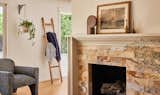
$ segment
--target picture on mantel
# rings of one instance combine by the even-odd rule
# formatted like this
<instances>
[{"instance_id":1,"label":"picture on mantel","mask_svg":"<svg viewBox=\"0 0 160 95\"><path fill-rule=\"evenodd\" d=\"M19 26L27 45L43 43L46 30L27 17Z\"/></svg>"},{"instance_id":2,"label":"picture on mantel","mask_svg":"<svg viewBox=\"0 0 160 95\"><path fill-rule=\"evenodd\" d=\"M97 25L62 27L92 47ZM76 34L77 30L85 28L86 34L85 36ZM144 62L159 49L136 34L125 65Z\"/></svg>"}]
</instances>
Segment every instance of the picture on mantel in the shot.
<instances>
[{"instance_id":1,"label":"picture on mantel","mask_svg":"<svg viewBox=\"0 0 160 95\"><path fill-rule=\"evenodd\" d=\"M101 34L114 33L129 33L130 27L130 10L131 2L122 2L118 3L109 4L99 5L97 8L98 23L97 28L97 34Z\"/></svg>"}]
</instances>

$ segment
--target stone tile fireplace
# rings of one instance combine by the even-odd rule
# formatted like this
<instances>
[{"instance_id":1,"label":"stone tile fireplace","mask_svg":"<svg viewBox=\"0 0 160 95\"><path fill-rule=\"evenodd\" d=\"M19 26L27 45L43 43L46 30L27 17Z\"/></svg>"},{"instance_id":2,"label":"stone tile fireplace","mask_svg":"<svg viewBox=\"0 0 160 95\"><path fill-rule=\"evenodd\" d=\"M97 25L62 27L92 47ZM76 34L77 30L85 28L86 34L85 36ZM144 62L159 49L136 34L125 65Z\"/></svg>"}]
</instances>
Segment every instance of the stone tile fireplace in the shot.
<instances>
[{"instance_id":1,"label":"stone tile fireplace","mask_svg":"<svg viewBox=\"0 0 160 95\"><path fill-rule=\"evenodd\" d=\"M151 35L129 34L124 34L122 35L100 35L80 36L76 36L69 38L69 43L71 47L69 47L70 55L69 61L70 65L69 70L70 70L69 79L70 88L69 91L69 95L160 95L160 35Z\"/></svg>"}]
</instances>

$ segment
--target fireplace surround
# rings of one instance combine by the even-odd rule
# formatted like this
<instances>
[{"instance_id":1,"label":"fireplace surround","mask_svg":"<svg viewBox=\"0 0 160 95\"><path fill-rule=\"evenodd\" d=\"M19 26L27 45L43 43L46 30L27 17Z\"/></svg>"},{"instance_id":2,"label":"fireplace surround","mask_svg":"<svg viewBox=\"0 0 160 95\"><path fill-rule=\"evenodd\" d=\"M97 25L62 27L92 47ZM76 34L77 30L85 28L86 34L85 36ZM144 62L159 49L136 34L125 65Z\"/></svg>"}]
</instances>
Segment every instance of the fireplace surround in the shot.
<instances>
[{"instance_id":1,"label":"fireplace surround","mask_svg":"<svg viewBox=\"0 0 160 95\"><path fill-rule=\"evenodd\" d=\"M69 66L70 73L69 74L69 95L92 95L90 86L91 84L90 75L91 75L89 67L90 67L89 64L92 63L100 65L112 66L125 67L126 69L126 95L160 95L160 35L156 34L117 34L113 35L89 35L73 36L69 38L69 45L70 43L69 52L69 56L70 54L69 61L70 65ZM109 58L116 62L106 62L108 61L97 62L97 57L99 57L100 56L109 56ZM103 85L102 84L101 88L105 87L105 85L110 85L107 83Z\"/></svg>"}]
</instances>

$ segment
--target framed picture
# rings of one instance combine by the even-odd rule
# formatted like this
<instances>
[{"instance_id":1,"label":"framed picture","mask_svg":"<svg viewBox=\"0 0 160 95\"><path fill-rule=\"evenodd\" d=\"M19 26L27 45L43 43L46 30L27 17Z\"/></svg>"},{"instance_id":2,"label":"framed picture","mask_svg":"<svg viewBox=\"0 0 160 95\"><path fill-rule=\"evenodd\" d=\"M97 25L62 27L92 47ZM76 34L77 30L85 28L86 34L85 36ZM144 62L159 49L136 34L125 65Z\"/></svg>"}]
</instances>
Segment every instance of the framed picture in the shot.
<instances>
[{"instance_id":1,"label":"framed picture","mask_svg":"<svg viewBox=\"0 0 160 95\"><path fill-rule=\"evenodd\" d=\"M101 34L114 33L128 33L130 32L131 24L131 2L129 1L125 2L123 2L108 4L101 5L97 6L97 18L98 16L97 21L98 19L97 28L97 34Z\"/></svg>"}]
</instances>

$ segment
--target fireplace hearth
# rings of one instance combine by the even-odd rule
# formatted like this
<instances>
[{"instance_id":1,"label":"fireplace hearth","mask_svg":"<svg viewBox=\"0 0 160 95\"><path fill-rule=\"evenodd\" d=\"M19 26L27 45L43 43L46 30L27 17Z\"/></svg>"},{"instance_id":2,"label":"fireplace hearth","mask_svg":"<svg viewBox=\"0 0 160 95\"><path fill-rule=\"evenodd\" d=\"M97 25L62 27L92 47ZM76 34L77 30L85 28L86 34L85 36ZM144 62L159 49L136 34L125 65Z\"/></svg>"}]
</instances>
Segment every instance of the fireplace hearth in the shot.
<instances>
[{"instance_id":1,"label":"fireplace hearth","mask_svg":"<svg viewBox=\"0 0 160 95\"><path fill-rule=\"evenodd\" d=\"M126 68L124 67L112 66L104 65L94 64L90 64L89 66L89 70L91 75L88 76L90 76L89 81L90 79L89 86L90 84L89 90L90 88L90 94L88 95L126 95Z\"/></svg>"}]
</instances>

